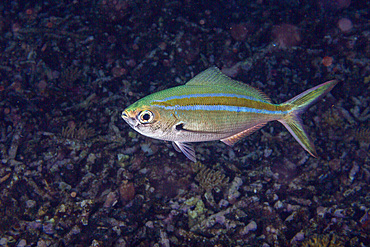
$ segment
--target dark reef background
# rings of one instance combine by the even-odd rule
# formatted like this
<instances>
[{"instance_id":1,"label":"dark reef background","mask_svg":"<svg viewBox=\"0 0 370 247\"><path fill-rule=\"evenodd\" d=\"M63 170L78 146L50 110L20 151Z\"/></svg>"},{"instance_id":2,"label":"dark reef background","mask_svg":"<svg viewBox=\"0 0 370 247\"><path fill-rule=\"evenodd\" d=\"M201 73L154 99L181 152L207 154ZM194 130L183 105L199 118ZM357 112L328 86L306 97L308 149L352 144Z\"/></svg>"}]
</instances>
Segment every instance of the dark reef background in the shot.
<instances>
[{"instance_id":1,"label":"dark reef background","mask_svg":"<svg viewBox=\"0 0 370 247\"><path fill-rule=\"evenodd\" d=\"M370 1L351 0L257 0L203 1L131 0L17 1L3 0L0 6L0 246L166 246L370 246L370 153ZM123 109L140 98L154 92L183 84L210 66L217 66L227 75L260 89L279 104L312 87L331 79L340 81L333 91L303 114L303 121L317 148L319 158L310 157L280 123L271 123L231 148L220 142L199 143L195 145L198 161L195 165L173 149L170 143L150 139L136 133L120 117Z\"/></svg>"}]
</instances>

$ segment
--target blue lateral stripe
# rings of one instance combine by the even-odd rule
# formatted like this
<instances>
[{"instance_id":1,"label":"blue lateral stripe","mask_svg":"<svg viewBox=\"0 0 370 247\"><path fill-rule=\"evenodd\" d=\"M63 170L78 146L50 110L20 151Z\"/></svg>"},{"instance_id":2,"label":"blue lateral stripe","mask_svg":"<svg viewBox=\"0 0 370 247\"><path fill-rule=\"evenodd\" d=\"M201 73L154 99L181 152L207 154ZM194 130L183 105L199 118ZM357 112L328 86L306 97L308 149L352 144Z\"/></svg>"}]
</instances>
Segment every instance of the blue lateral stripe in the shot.
<instances>
[{"instance_id":1,"label":"blue lateral stripe","mask_svg":"<svg viewBox=\"0 0 370 247\"><path fill-rule=\"evenodd\" d=\"M152 105L163 109L170 110L175 110L194 111L198 110L205 111L219 111L240 112L255 113L262 114L286 114L290 112L291 111L272 111L263 109L259 109L246 107L231 106L225 105L200 105L174 106Z\"/></svg>"},{"instance_id":2,"label":"blue lateral stripe","mask_svg":"<svg viewBox=\"0 0 370 247\"><path fill-rule=\"evenodd\" d=\"M172 96L165 98L161 100L155 100L152 102L164 102L169 100L180 99L188 98L207 97L233 97L247 99L262 102L267 102L266 100L260 99L253 97L245 95L236 94L218 93L207 93L205 94L198 94L180 95Z\"/></svg>"}]
</instances>

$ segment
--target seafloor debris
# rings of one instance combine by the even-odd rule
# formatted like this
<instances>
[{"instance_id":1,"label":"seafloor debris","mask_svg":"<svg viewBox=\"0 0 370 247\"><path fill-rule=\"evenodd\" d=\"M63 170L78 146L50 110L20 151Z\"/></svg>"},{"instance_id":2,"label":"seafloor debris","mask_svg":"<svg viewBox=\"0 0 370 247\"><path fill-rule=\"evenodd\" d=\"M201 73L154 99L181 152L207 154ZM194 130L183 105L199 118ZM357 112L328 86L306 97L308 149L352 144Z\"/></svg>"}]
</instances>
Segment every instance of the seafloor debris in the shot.
<instances>
[{"instance_id":1,"label":"seafloor debris","mask_svg":"<svg viewBox=\"0 0 370 247\"><path fill-rule=\"evenodd\" d=\"M353 131L353 136L356 141L361 142L369 143L370 145L370 128L368 127L360 127Z\"/></svg>"},{"instance_id":2,"label":"seafloor debris","mask_svg":"<svg viewBox=\"0 0 370 247\"><path fill-rule=\"evenodd\" d=\"M178 1L108 0L86 1L27 1L13 0L0 3L0 246L115 246L283 246L370 246L370 165L369 161L370 61L369 1L329 0L301 1ZM339 82L330 94L303 114L303 122L317 149L318 158L310 158L279 123L270 123L231 148L217 142L196 144L200 163L194 165L175 153L169 144L153 140L132 132L119 116L123 109L145 95L182 84L210 66L217 66L234 78L264 91L276 103L284 102L307 89L336 78Z\"/></svg>"},{"instance_id":3,"label":"seafloor debris","mask_svg":"<svg viewBox=\"0 0 370 247\"><path fill-rule=\"evenodd\" d=\"M69 124L67 127L63 127L61 133L62 137L70 139L74 139L85 140L90 138L95 135L95 130L87 125L88 124L79 124L79 126L78 127L75 123L71 123L73 124Z\"/></svg>"},{"instance_id":4,"label":"seafloor debris","mask_svg":"<svg viewBox=\"0 0 370 247\"><path fill-rule=\"evenodd\" d=\"M221 171L215 171L203 165L202 164L200 170L196 170L197 176L196 174L195 180L199 182L199 185L202 190L209 192L213 189L217 191L218 191L225 187L228 183L229 179L226 175L221 173Z\"/></svg>"},{"instance_id":5,"label":"seafloor debris","mask_svg":"<svg viewBox=\"0 0 370 247\"><path fill-rule=\"evenodd\" d=\"M316 236L312 236L311 238L304 242L302 244L303 247L344 247L344 243L335 236L337 235L325 235L321 236L315 235Z\"/></svg>"},{"instance_id":6,"label":"seafloor debris","mask_svg":"<svg viewBox=\"0 0 370 247\"><path fill-rule=\"evenodd\" d=\"M64 88L68 88L72 86L71 84L81 77L82 72L81 71L78 67L74 67L70 66L62 71L60 77L61 82Z\"/></svg>"}]
</instances>

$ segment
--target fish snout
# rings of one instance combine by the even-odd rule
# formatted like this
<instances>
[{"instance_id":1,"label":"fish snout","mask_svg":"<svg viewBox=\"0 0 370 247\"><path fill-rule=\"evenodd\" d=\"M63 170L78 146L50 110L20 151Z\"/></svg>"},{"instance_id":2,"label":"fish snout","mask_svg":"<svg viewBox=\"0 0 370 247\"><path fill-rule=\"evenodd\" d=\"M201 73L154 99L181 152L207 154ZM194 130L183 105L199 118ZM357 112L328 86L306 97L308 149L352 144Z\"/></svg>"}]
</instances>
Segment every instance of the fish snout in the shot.
<instances>
[{"instance_id":1,"label":"fish snout","mask_svg":"<svg viewBox=\"0 0 370 247\"><path fill-rule=\"evenodd\" d=\"M130 115L126 110L124 111L123 111L121 116L123 119L124 120L131 126L135 127L138 124L136 118L131 116Z\"/></svg>"},{"instance_id":2,"label":"fish snout","mask_svg":"<svg viewBox=\"0 0 370 247\"><path fill-rule=\"evenodd\" d=\"M121 115L121 116L124 120L128 118L129 118L129 114L128 113L126 110L124 110Z\"/></svg>"}]
</instances>

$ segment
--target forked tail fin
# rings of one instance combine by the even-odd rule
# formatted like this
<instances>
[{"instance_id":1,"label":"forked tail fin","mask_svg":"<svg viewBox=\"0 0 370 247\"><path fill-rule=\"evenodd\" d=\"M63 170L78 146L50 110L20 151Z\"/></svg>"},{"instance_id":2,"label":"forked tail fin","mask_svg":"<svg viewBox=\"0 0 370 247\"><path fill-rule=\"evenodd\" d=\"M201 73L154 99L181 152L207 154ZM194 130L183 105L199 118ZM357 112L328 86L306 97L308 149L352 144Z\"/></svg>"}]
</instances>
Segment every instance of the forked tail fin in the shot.
<instances>
[{"instance_id":1,"label":"forked tail fin","mask_svg":"<svg viewBox=\"0 0 370 247\"><path fill-rule=\"evenodd\" d=\"M309 152L312 156L317 157L317 154L313 143L308 136L305 131L303 127L302 122L299 116L303 111L316 102L324 96L333 89L333 87L339 82L336 80L332 80L305 91L284 103L280 106L289 105L291 110L283 119L277 120L282 123L298 142L305 150Z\"/></svg>"}]
</instances>

